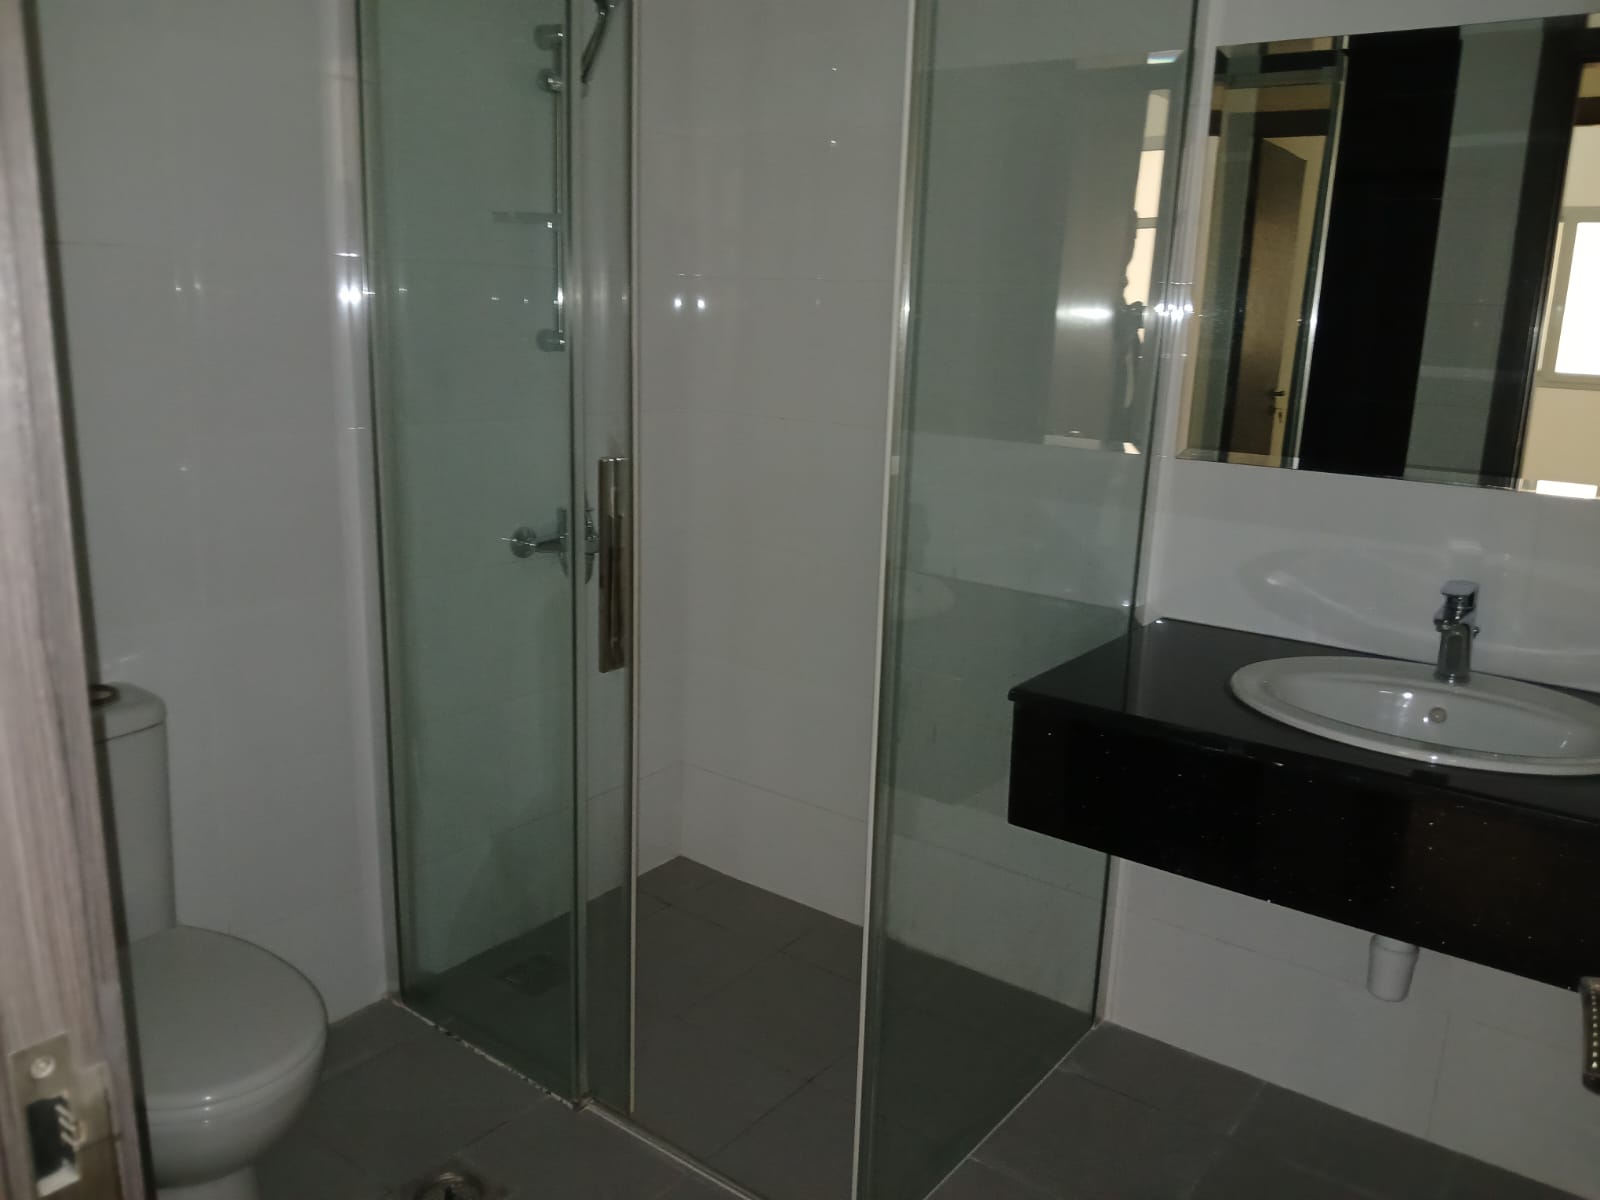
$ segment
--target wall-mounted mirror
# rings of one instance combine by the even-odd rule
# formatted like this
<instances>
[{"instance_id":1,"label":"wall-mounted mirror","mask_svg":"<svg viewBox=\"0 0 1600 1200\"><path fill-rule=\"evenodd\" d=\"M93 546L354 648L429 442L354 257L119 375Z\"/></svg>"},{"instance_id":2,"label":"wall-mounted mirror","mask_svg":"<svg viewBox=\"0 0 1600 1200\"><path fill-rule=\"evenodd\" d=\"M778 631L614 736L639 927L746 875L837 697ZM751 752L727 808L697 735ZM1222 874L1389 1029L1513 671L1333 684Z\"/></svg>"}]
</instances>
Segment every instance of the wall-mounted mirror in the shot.
<instances>
[{"instance_id":1,"label":"wall-mounted mirror","mask_svg":"<svg viewBox=\"0 0 1600 1200\"><path fill-rule=\"evenodd\" d=\"M1594 498L1600 491L1600 16L1580 16L1228 46L1217 52L1202 208L1203 218L1179 440L1185 457L1376 476L1507 487Z\"/></svg>"}]
</instances>

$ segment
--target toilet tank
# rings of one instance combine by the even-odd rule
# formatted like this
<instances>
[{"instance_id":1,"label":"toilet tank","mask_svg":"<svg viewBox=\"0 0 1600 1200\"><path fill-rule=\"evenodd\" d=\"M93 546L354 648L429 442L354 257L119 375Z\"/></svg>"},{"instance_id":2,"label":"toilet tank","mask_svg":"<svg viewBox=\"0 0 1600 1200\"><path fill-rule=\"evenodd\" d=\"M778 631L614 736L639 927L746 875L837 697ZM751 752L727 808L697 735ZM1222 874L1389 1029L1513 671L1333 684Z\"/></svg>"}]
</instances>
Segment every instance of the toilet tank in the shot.
<instances>
[{"instance_id":1,"label":"toilet tank","mask_svg":"<svg viewBox=\"0 0 1600 1200\"><path fill-rule=\"evenodd\" d=\"M115 839L114 852L129 940L134 940L176 925L173 855L169 799L165 707L159 696L129 684L112 684L117 696L93 707L97 747L100 757L102 786L108 788Z\"/></svg>"}]
</instances>

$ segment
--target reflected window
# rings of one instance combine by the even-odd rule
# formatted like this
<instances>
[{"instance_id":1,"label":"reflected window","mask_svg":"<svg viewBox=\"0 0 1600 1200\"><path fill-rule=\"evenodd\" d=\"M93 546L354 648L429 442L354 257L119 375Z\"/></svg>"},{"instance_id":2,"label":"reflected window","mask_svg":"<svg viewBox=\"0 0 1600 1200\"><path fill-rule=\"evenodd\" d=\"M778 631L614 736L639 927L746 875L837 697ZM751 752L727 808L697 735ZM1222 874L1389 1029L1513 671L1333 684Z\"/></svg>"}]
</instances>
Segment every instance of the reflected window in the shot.
<instances>
[{"instance_id":1,"label":"reflected window","mask_svg":"<svg viewBox=\"0 0 1600 1200\"><path fill-rule=\"evenodd\" d=\"M1580 382L1575 377L1600 378L1600 305L1600 210L1592 210L1590 220L1576 219L1577 213L1562 222L1553 289L1554 304L1548 321L1547 371L1566 382Z\"/></svg>"}]
</instances>

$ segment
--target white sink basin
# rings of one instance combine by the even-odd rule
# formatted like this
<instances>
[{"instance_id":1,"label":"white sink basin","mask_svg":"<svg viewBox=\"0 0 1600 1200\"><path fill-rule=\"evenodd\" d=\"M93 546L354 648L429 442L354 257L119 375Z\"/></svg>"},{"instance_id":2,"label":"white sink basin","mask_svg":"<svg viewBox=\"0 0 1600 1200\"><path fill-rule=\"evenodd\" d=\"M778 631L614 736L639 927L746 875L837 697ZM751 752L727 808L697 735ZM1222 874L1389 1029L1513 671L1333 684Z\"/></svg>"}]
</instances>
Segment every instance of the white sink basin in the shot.
<instances>
[{"instance_id":1,"label":"white sink basin","mask_svg":"<svg viewBox=\"0 0 1600 1200\"><path fill-rule=\"evenodd\" d=\"M1435 681L1431 664L1331 656L1264 660L1239 669L1231 679L1232 690L1245 704L1284 724L1343 743L1421 762L1520 774L1583 775L1600 773L1600 706L1545 688L1500 677L1476 674L1463 686Z\"/></svg>"}]
</instances>

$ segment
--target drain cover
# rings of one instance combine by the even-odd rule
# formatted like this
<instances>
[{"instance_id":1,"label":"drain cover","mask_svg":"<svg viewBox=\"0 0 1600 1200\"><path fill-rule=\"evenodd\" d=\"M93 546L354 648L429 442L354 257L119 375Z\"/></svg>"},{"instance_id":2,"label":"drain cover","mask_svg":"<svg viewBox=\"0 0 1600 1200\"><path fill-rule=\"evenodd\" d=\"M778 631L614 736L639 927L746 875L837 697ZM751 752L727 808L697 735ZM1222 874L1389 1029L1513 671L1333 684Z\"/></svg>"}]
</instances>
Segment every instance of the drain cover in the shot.
<instances>
[{"instance_id":1,"label":"drain cover","mask_svg":"<svg viewBox=\"0 0 1600 1200\"><path fill-rule=\"evenodd\" d=\"M549 955L540 953L520 962L500 973L499 978L504 982L531 996L538 996L550 990L565 980L565 971L561 964Z\"/></svg>"},{"instance_id":2,"label":"drain cover","mask_svg":"<svg viewBox=\"0 0 1600 1200\"><path fill-rule=\"evenodd\" d=\"M419 1185L413 1193L413 1200L484 1200L486 1191L482 1183L470 1174L454 1169L448 1169L439 1172Z\"/></svg>"}]
</instances>

